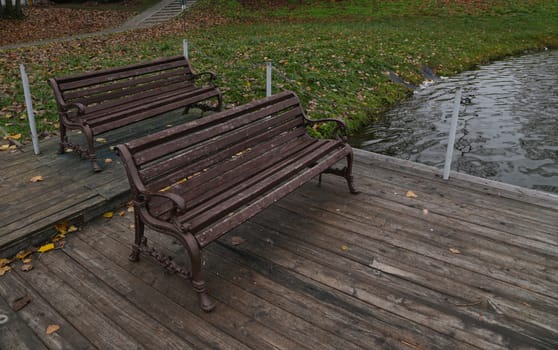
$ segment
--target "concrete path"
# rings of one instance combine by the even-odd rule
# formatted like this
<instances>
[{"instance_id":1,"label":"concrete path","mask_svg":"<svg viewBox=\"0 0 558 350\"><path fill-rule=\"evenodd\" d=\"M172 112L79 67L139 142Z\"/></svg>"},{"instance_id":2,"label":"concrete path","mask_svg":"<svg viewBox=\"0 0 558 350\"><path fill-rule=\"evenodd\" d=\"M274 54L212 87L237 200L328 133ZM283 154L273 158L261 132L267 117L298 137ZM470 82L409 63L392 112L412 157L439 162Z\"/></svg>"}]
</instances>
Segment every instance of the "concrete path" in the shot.
<instances>
[{"instance_id":1,"label":"concrete path","mask_svg":"<svg viewBox=\"0 0 558 350\"><path fill-rule=\"evenodd\" d=\"M0 46L0 50L29 47L47 44L55 42L61 42L92 37L102 35L117 33L139 28L143 28L163 23L179 16L182 12L181 0L162 0L154 6L131 18L119 27L111 28L96 32L80 34L66 37L47 39L37 41ZM195 3L195 0L186 0L186 8L188 8Z\"/></svg>"}]
</instances>

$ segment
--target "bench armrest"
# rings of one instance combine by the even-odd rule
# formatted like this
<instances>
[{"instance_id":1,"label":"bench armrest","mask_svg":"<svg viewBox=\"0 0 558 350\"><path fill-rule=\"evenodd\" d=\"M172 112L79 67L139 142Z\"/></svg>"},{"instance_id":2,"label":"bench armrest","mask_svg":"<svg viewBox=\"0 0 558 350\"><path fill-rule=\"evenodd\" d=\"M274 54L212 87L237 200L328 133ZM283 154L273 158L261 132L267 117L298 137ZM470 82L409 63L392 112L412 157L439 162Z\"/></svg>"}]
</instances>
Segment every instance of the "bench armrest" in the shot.
<instances>
[{"instance_id":1,"label":"bench armrest","mask_svg":"<svg viewBox=\"0 0 558 350\"><path fill-rule=\"evenodd\" d=\"M211 83L216 79L216 75L215 73L210 71L205 71L207 72L203 72L196 74L193 75L193 79L196 80L197 80L204 76L209 76L209 82Z\"/></svg>"},{"instance_id":2,"label":"bench armrest","mask_svg":"<svg viewBox=\"0 0 558 350\"><path fill-rule=\"evenodd\" d=\"M67 103L61 103L60 106L64 111L67 111L74 108L78 110L78 115L80 116L85 114L86 112L86 106L81 103L71 103L65 104Z\"/></svg>"},{"instance_id":3,"label":"bench armrest","mask_svg":"<svg viewBox=\"0 0 558 350\"><path fill-rule=\"evenodd\" d=\"M344 142L348 141L347 140L347 128L345 122L339 119L334 118L330 118L316 119L315 120L307 118L305 115L304 118L307 124L313 125L317 124L330 122L334 122L336 125L333 131L333 134L335 138L339 139Z\"/></svg>"},{"instance_id":4,"label":"bench armrest","mask_svg":"<svg viewBox=\"0 0 558 350\"><path fill-rule=\"evenodd\" d=\"M158 197L166 199L170 201L173 205L174 211L174 215L179 215L185 212L187 208L186 207L186 203L184 199L178 195L173 193L154 192L150 191L142 191L139 195L145 199L147 205L149 205L149 201L154 197Z\"/></svg>"}]
</instances>

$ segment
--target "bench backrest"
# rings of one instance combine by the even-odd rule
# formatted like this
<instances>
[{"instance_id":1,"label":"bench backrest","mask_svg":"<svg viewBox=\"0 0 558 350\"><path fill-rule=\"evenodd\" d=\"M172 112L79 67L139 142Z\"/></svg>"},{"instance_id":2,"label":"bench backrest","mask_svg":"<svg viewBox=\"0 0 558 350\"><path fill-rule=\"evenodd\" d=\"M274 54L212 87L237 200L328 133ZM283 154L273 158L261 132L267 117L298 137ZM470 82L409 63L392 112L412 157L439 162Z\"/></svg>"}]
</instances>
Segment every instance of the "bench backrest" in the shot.
<instances>
[{"instance_id":1,"label":"bench backrest","mask_svg":"<svg viewBox=\"0 0 558 350\"><path fill-rule=\"evenodd\" d=\"M257 146L266 143L275 147L282 144L287 144L306 134L305 117L298 98L293 92L285 92L261 100L164 130L118 146L118 150L122 157L131 177L137 179L149 190L158 191L170 185L186 181L185 175L194 176L199 173L211 171L217 174L227 171L227 166L234 166L234 162L225 162L236 157L263 157L260 153L267 148Z\"/></svg>"},{"instance_id":2,"label":"bench backrest","mask_svg":"<svg viewBox=\"0 0 558 350\"><path fill-rule=\"evenodd\" d=\"M48 81L53 89L59 106L71 103L80 103L88 107L97 105L103 101L103 108L143 99L166 92L174 91L186 88L193 85L192 79L193 71L188 60L181 56L177 56L116 68L102 70L59 78L53 78ZM91 110L95 110L95 106Z\"/></svg>"}]
</instances>

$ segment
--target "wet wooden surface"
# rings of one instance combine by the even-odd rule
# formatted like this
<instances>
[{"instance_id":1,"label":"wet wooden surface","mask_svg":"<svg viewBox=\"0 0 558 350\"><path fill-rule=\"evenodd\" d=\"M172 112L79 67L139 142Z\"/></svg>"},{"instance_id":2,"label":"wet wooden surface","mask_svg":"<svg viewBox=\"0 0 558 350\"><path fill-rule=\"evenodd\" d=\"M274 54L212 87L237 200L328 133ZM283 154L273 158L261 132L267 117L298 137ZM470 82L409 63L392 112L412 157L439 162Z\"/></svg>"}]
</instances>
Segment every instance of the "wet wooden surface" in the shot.
<instances>
[{"instance_id":1,"label":"wet wooden surface","mask_svg":"<svg viewBox=\"0 0 558 350\"><path fill-rule=\"evenodd\" d=\"M350 196L343 179L325 175L321 188L314 180L207 247L203 252L210 294L218 303L214 313L206 314L198 308L196 296L188 282L169 274L146 257L134 264L127 259L133 234L131 214L97 219L67 237L65 248L33 256L33 271L23 272L16 262L13 270L0 278L0 313L9 316L9 323L0 326L0 348L19 349L190 349L305 349L558 349L558 197L458 174L445 183L432 168L356 150L355 179L361 194ZM148 230L150 244L186 262L182 247L166 237ZM32 297L32 302L16 313L10 305L24 294ZM47 336L45 331L49 324L60 324L59 331ZM408 190L417 195L413 198L407 196Z\"/></svg>"}]
</instances>

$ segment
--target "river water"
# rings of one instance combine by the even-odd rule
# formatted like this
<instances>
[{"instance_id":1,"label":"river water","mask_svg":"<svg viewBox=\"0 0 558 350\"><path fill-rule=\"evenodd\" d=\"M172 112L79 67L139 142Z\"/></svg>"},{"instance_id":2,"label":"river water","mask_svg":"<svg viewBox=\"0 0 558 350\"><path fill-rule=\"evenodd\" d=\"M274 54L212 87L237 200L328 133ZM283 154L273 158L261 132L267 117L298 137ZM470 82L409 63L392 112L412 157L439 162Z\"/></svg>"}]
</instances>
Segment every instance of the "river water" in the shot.
<instances>
[{"instance_id":1,"label":"river water","mask_svg":"<svg viewBox=\"0 0 558 350\"><path fill-rule=\"evenodd\" d=\"M356 147L375 152L443 168L455 93L459 86L463 89L452 168L457 171L516 185L550 192L558 193L558 50L542 52L504 60L436 82L426 88L418 89L412 97L381 117L379 121L369 126L363 133L352 138L351 143Z\"/></svg>"}]
</instances>

